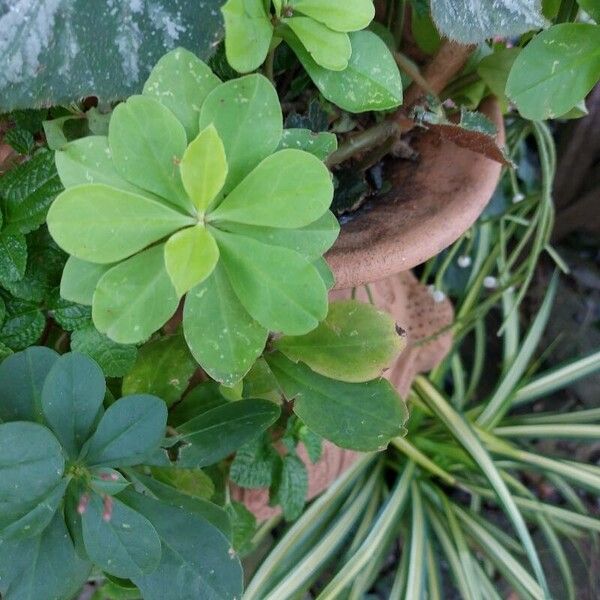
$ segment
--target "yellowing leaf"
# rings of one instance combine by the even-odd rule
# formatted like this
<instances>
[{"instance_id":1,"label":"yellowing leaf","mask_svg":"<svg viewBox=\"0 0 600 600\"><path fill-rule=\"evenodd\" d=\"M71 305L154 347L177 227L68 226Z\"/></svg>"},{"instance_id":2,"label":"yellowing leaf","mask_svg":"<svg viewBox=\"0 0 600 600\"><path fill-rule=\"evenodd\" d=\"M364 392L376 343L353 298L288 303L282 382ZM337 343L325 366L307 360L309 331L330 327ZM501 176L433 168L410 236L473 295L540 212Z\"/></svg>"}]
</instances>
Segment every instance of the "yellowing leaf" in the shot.
<instances>
[{"instance_id":1,"label":"yellowing leaf","mask_svg":"<svg viewBox=\"0 0 600 600\"><path fill-rule=\"evenodd\" d=\"M203 225L197 225L178 232L171 236L165 245L165 261L166 267L177 293L181 297L193 287L208 277L214 269L219 257L219 251L214 239Z\"/></svg>"},{"instance_id":2,"label":"yellowing leaf","mask_svg":"<svg viewBox=\"0 0 600 600\"><path fill-rule=\"evenodd\" d=\"M186 149L180 164L181 174L183 185L189 197L200 212L204 212L223 187L226 179L228 170L224 147L215 127L211 124L199 133Z\"/></svg>"}]
</instances>

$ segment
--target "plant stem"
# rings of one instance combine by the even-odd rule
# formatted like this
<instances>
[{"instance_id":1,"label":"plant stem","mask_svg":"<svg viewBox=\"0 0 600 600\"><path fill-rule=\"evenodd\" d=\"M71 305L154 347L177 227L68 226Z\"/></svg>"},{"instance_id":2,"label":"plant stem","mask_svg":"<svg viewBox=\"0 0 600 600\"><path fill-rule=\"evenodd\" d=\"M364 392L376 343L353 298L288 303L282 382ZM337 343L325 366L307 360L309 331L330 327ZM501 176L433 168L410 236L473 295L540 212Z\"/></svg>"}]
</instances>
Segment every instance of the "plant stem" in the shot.
<instances>
[{"instance_id":1,"label":"plant stem","mask_svg":"<svg viewBox=\"0 0 600 600\"><path fill-rule=\"evenodd\" d=\"M264 64L264 73L265 75L273 85L275 85L274 76L274 67L275 47L269 50L267 55L266 60Z\"/></svg>"}]
</instances>

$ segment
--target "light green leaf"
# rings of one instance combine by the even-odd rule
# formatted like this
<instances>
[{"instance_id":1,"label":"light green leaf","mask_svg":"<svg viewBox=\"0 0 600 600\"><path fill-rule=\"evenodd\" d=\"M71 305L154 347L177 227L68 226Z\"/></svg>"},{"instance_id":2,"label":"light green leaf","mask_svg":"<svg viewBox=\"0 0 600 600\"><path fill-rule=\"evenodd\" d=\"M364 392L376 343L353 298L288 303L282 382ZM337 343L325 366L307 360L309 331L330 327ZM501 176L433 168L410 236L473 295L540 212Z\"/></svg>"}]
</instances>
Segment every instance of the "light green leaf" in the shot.
<instances>
[{"instance_id":1,"label":"light green leaf","mask_svg":"<svg viewBox=\"0 0 600 600\"><path fill-rule=\"evenodd\" d=\"M211 92L202 105L199 125L201 130L213 123L224 145L229 171L223 191L228 193L251 171L265 158L274 152L280 141L283 129L283 120L278 95L272 84L263 75L253 74L221 84Z\"/></svg>"},{"instance_id":2,"label":"light green leaf","mask_svg":"<svg viewBox=\"0 0 600 600\"><path fill-rule=\"evenodd\" d=\"M176 311L179 299L167 272L164 261L164 245L160 244L144 251L109 270L99 281L93 299L92 314L94 323L100 332L117 342L126 344L140 342L146 339L166 322Z\"/></svg>"},{"instance_id":3,"label":"light green leaf","mask_svg":"<svg viewBox=\"0 0 600 600\"><path fill-rule=\"evenodd\" d=\"M237 297L229 281L222 265L217 265L210 277L190 291L185 300L183 320L183 327L186 340L195 358L212 378L226 384L233 384L238 381L246 374L263 350L267 339L268 331L258 324L248 313Z\"/></svg>"},{"instance_id":4,"label":"light green leaf","mask_svg":"<svg viewBox=\"0 0 600 600\"><path fill-rule=\"evenodd\" d=\"M84 584L90 572L92 566L89 561L81 559L76 552L60 510L40 535L26 539L3 542L0 554L0 594L7 600L32 600L73 598Z\"/></svg>"},{"instance_id":5,"label":"light green leaf","mask_svg":"<svg viewBox=\"0 0 600 600\"><path fill-rule=\"evenodd\" d=\"M352 49L348 35L345 33L334 31L325 25L311 18L300 16L282 19L291 29L317 64L326 69L337 71L344 70L348 65L348 61L352 53Z\"/></svg>"},{"instance_id":6,"label":"light green leaf","mask_svg":"<svg viewBox=\"0 0 600 600\"><path fill-rule=\"evenodd\" d=\"M278 352L265 357L288 400L293 402L293 410L311 430L341 447L362 451L374 451L383 449L391 439L403 433L403 425L408 416L406 406L390 383L383 379L370 381L365 383L342 383L315 373L301 363L295 364Z\"/></svg>"},{"instance_id":7,"label":"light green leaf","mask_svg":"<svg viewBox=\"0 0 600 600\"><path fill-rule=\"evenodd\" d=\"M13 235L2 232L0 235L0 283L18 281L22 279L25 273L27 262L27 243L24 235L18 234Z\"/></svg>"},{"instance_id":8,"label":"light green leaf","mask_svg":"<svg viewBox=\"0 0 600 600\"><path fill-rule=\"evenodd\" d=\"M596 22L596 23L600 24L600 6L597 2L597 0L578 0L579 6L593 18Z\"/></svg>"},{"instance_id":9,"label":"light green leaf","mask_svg":"<svg viewBox=\"0 0 600 600\"><path fill-rule=\"evenodd\" d=\"M277 420L280 414L280 406L268 400L254 399L242 399L212 409L179 426L177 430L180 434L182 440L188 444L180 449L178 464L183 467L200 467L216 463L259 435Z\"/></svg>"},{"instance_id":10,"label":"light green leaf","mask_svg":"<svg viewBox=\"0 0 600 600\"><path fill-rule=\"evenodd\" d=\"M32 421L42 417L41 402L41 394L43 385L47 375L59 356L54 350L44 347L32 347L5 358L0 364L0 388L2 392L2 400L0 404L0 421Z\"/></svg>"},{"instance_id":11,"label":"light green leaf","mask_svg":"<svg viewBox=\"0 0 600 600\"><path fill-rule=\"evenodd\" d=\"M168 273L179 297L183 296L188 291L206 279L213 271L219 259L219 251L215 240L203 225L196 226L184 229L172 235L165 244L165 264Z\"/></svg>"},{"instance_id":12,"label":"light green leaf","mask_svg":"<svg viewBox=\"0 0 600 600\"><path fill-rule=\"evenodd\" d=\"M486 84L495 95L500 98L505 97L505 89L510 70L521 50L521 48L498 48L492 53L482 59L477 68L477 72Z\"/></svg>"},{"instance_id":13,"label":"light green leaf","mask_svg":"<svg viewBox=\"0 0 600 600\"><path fill-rule=\"evenodd\" d=\"M335 283L335 277L325 258L320 257L313 262L312 263L317 270L327 289L330 290L334 287Z\"/></svg>"},{"instance_id":14,"label":"light green leaf","mask_svg":"<svg viewBox=\"0 0 600 600\"><path fill-rule=\"evenodd\" d=\"M311 154L300 150L286 149L275 153L265 159L242 181L208 217L210 223L224 220L252 225L288 228L294 228L306 226L320 217L327 211L333 197L333 186L330 173L321 161Z\"/></svg>"},{"instance_id":15,"label":"light green leaf","mask_svg":"<svg viewBox=\"0 0 600 600\"><path fill-rule=\"evenodd\" d=\"M466 44L484 43L486 39L499 36L504 37L514 37L533 29L538 29L545 26L546 22L541 13L541 0L494 0L493 6L486 2L471 2L471 0L431 0L431 11L434 22L441 33L451 39Z\"/></svg>"},{"instance_id":16,"label":"light green leaf","mask_svg":"<svg viewBox=\"0 0 600 600\"><path fill-rule=\"evenodd\" d=\"M373 306L352 300L331 303L327 317L317 328L303 336L284 336L275 341L275 347L293 361L302 361L318 373L330 378L351 382L366 381L378 377L383 369L389 366L392 361L405 346L405 338L397 334L395 322L389 315Z\"/></svg>"},{"instance_id":17,"label":"light green leaf","mask_svg":"<svg viewBox=\"0 0 600 600\"><path fill-rule=\"evenodd\" d=\"M118 261L128 257L165 236L195 222L193 218L182 214L155 200L101 184L87 184L68 189L60 194L50 208L47 219L49 231L56 242L65 251L83 260L98 263L109 263Z\"/></svg>"},{"instance_id":18,"label":"light green leaf","mask_svg":"<svg viewBox=\"0 0 600 600\"><path fill-rule=\"evenodd\" d=\"M85 511L82 516L83 534L86 552L95 564L108 573L123 578L137 577L155 570L161 559L161 544L159 536L149 520L116 498L112 498L108 510L104 507L102 497L93 491Z\"/></svg>"},{"instance_id":19,"label":"light green leaf","mask_svg":"<svg viewBox=\"0 0 600 600\"><path fill-rule=\"evenodd\" d=\"M114 165L107 136L89 136L70 142L55 152L55 160L57 171L63 186L67 188L82 184L99 183L134 193L140 194L142 190L124 179L117 171Z\"/></svg>"},{"instance_id":20,"label":"light green leaf","mask_svg":"<svg viewBox=\"0 0 600 600\"><path fill-rule=\"evenodd\" d=\"M236 552L243 554L253 549L252 540L256 531L257 521L253 513L249 511L243 503L233 501L225 506L225 508L230 518L232 526L232 543Z\"/></svg>"},{"instance_id":21,"label":"light green leaf","mask_svg":"<svg viewBox=\"0 0 600 600\"><path fill-rule=\"evenodd\" d=\"M509 76L506 90L507 94L516 104L522 116L534 120L540 120L557 117L567 112L580 102L600 78L600 27L584 23L566 23L554 26L536 36L521 52L514 63Z\"/></svg>"},{"instance_id":22,"label":"light green leaf","mask_svg":"<svg viewBox=\"0 0 600 600\"><path fill-rule=\"evenodd\" d=\"M340 227L336 217L328 210L322 217L303 227L295 229L287 229L252 225L230 222L219 224L219 227L228 231L252 238L257 241L271 245L284 247L296 252L311 262L321 256L333 245L339 233Z\"/></svg>"},{"instance_id":23,"label":"light green leaf","mask_svg":"<svg viewBox=\"0 0 600 600\"><path fill-rule=\"evenodd\" d=\"M184 127L189 141L193 140L198 133L198 120L201 105L209 92L221 83L219 79L204 62L186 49L179 47L166 54L156 63L143 87L143 94L154 98L171 110Z\"/></svg>"},{"instance_id":24,"label":"light green leaf","mask_svg":"<svg viewBox=\"0 0 600 600\"><path fill-rule=\"evenodd\" d=\"M41 400L44 416L55 435L71 458L76 458L83 444L87 440L101 409L106 390L104 375L99 366L86 356L75 353L68 353L61 356L54 364L47 375L42 391Z\"/></svg>"},{"instance_id":25,"label":"light green leaf","mask_svg":"<svg viewBox=\"0 0 600 600\"><path fill-rule=\"evenodd\" d=\"M138 394L144 393L158 396L169 406L180 400L182 394L187 388L191 377L198 367L180 333L150 341L139 349L138 357L135 364L128 374L123 378L122 390L123 395Z\"/></svg>"},{"instance_id":26,"label":"light green leaf","mask_svg":"<svg viewBox=\"0 0 600 600\"><path fill-rule=\"evenodd\" d=\"M327 295L325 286L317 270L297 253L282 247L273 247L242 236L214 230L224 266L232 286L240 301L252 316L264 327L272 331L279 331L292 335L301 335L315 328L327 313Z\"/></svg>"},{"instance_id":27,"label":"light green leaf","mask_svg":"<svg viewBox=\"0 0 600 600\"><path fill-rule=\"evenodd\" d=\"M283 134L278 149L292 148L305 151L314 155L319 159L324 161L331 153L337 149L337 138L334 133L324 132L315 133L309 129L301 128L291 128L283 130Z\"/></svg>"},{"instance_id":28,"label":"light green leaf","mask_svg":"<svg viewBox=\"0 0 600 600\"><path fill-rule=\"evenodd\" d=\"M115 265L111 263L107 264L99 264L81 260L71 255L67 261L64 268L60 284L60 293L61 297L72 302L91 306L94 292L98 282L104 274Z\"/></svg>"},{"instance_id":29,"label":"light green leaf","mask_svg":"<svg viewBox=\"0 0 600 600\"><path fill-rule=\"evenodd\" d=\"M91 323L78 329L71 334L71 350L87 355L98 363L107 377L121 377L127 373L132 367L136 359L137 353L137 348L132 345L125 345L115 342L103 334L97 331L94 325Z\"/></svg>"},{"instance_id":30,"label":"light green leaf","mask_svg":"<svg viewBox=\"0 0 600 600\"><path fill-rule=\"evenodd\" d=\"M228 170L224 147L215 127L211 124L201 131L186 149L180 164L181 175L184 188L196 207L201 213L205 211L223 187L226 179Z\"/></svg>"},{"instance_id":31,"label":"light green leaf","mask_svg":"<svg viewBox=\"0 0 600 600\"><path fill-rule=\"evenodd\" d=\"M119 174L129 182L162 198L168 204L193 214L194 209L184 190L179 173L178 165L183 155L187 145L185 129L172 112L157 100L151 97L138 95L130 97L126 102L120 104L114 109L109 126L108 138L114 166Z\"/></svg>"},{"instance_id":32,"label":"light green leaf","mask_svg":"<svg viewBox=\"0 0 600 600\"><path fill-rule=\"evenodd\" d=\"M402 102L402 84L399 71L393 56L381 38L369 31L361 31L349 34L352 47L352 54L347 68L342 71L331 71L319 66L302 46L295 35L283 31L284 38L292 48L313 81L323 96L341 108L350 112L357 113L374 110L379 111L398 107Z\"/></svg>"},{"instance_id":33,"label":"light green leaf","mask_svg":"<svg viewBox=\"0 0 600 600\"><path fill-rule=\"evenodd\" d=\"M229 63L238 72L245 73L255 70L263 63L267 55L273 34L273 27L266 12L263 0L228 0L221 9L224 18L226 34L225 41L226 56Z\"/></svg>"},{"instance_id":34,"label":"light green leaf","mask_svg":"<svg viewBox=\"0 0 600 600\"><path fill-rule=\"evenodd\" d=\"M290 5L296 11L327 25L332 30L344 32L356 31L366 28L373 19L375 15L373 0L345 0L343 3L338 0L291 0Z\"/></svg>"},{"instance_id":35,"label":"light green leaf","mask_svg":"<svg viewBox=\"0 0 600 600\"><path fill-rule=\"evenodd\" d=\"M123 397L108 408L101 419L95 432L82 452L85 463L91 466L108 466L113 467L137 465L142 463L144 458L160 447L161 442L165 434L167 411L165 403L157 397L144 394Z\"/></svg>"},{"instance_id":36,"label":"light green leaf","mask_svg":"<svg viewBox=\"0 0 600 600\"><path fill-rule=\"evenodd\" d=\"M64 459L59 442L47 428L39 424L30 422L11 422L0 424L0 525L5 525L22 515L24 507L48 495L56 486L62 477L64 468Z\"/></svg>"},{"instance_id":37,"label":"light green leaf","mask_svg":"<svg viewBox=\"0 0 600 600\"><path fill-rule=\"evenodd\" d=\"M144 600L180 600L184 598L195 599L233 600L242 596L242 569L238 558L232 553L230 542L215 526L199 515L182 508L167 505L142 495L127 491L121 496L129 505L152 522L161 540L162 548L160 564L152 573L134 576L133 580L140 590Z\"/></svg>"},{"instance_id":38,"label":"light green leaf","mask_svg":"<svg viewBox=\"0 0 600 600\"><path fill-rule=\"evenodd\" d=\"M153 478L165 484L174 488L179 492L196 498L208 500L212 497L215 492L215 486L212 480L205 472L198 468L188 469L184 469L164 467L155 467L150 470Z\"/></svg>"}]
</instances>

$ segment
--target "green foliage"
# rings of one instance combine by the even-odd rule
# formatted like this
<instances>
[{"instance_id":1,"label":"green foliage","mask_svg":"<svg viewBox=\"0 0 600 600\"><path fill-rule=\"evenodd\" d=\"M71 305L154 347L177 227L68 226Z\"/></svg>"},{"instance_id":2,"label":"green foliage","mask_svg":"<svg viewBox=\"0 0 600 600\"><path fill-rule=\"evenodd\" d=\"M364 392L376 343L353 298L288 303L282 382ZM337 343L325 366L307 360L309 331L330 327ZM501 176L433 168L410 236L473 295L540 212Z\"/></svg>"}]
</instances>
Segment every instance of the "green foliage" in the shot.
<instances>
[{"instance_id":1,"label":"green foliage","mask_svg":"<svg viewBox=\"0 0 600 600\"><path fill-rule=\"evenodd\" d=\"M215 42L222 36L222 25L218 10L221 3L216 0L208 0L201 4L191 4L181 0L166 2L159 0L137 3L91 5L84 0L69 3L46 0L25 0L17 12L7 5L0 8L0 23L6 35L3 39L4 68L0 80L0 111L68 103L78 98L95 95L105 101L111 101L139 91L151 65L177 44L194 49L206 60L214 53Z\"/></svg>"},{"instance_id":2,"label":"green foliage","mask_svg":"<svg viewBox=\"0 0 600 600\"><path fill-rule=\"evenodd\" d=\"M600 78L600 26L587 23L565 23L551 28L539 34L524 48L515 61L508 78L506 90L507 94L516 104L521 114L526 118L540 120L559 117L573 108L582 100Z\"/></svg>"},{"instance_id":3,"label":"green foliage","mask_svg":"<svg viewBox=\"0 0 600 600\"><path fill-rule=\"evenodd\" d=\"M159 482L143 485L147 478L140 475L144 493L134 490L130 478L138 485L138 476L125 468L142 465L158 452L164 439L167 417L166 403L153 395L127 395L104 409L105 381L99 366L84 355L69 353L61 356L49 349L34 347L5 359L0 365L0 382L3 392L0 432L0 498L3 508L0 518L0 592L7 597L32 597L68 600L84 582L93 566L113 576L132 580L146 598L178 598L195 595L231 598L241 593L241 566L231 552L227 519L222 509ZM235 440L229 442L230 451L237 447ZM23 586L28 586L30 595L24 596ZM172 577L175 572L185 573L185 577ZM25 561L34 558L35 566Z\"/></svg>"},{"instance_id":4,"label":"green foliage","mask_svg":"<svg viewBox=\"0 0 600 600\"><path fill-rule=\"evenodd\" d=\"M497 36L507 37L519 35L533 29L542 28L546 23L541 12L541 0L520 0L516 3L512 0L500 0L491 5L487 3L473 3L466 0L431 0L431 11L433 19L440 32L447 37L462 43L481 43L489 38Z\"/></svg>"}]
</instances>

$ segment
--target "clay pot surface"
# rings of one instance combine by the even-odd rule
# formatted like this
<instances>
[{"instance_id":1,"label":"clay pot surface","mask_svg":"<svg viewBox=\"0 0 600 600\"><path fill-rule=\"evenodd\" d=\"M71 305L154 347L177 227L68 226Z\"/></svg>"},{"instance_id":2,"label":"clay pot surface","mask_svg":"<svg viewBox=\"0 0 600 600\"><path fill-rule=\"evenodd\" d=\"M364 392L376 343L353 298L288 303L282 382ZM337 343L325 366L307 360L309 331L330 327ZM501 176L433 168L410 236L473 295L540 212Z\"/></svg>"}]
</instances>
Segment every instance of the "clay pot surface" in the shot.
<instances>
[{"instance_id":1,"label":"clay pot surface","mask_svg":"<svg viewBox=\"0 0 600 600\"><path fill-rule=\"evenodd\" d=\"M500 164L479 154L441 139L432 131L423 131L416 136L414 146L420 157L417 163L399 159L388 173L392 186L392 190L374 202L374 206L343 226L338 241L325 256L335 276L336 289L353 288L410 269L434 256L457 240L476 220L490 199L498 182L501 170ZM497 101L488 98L479 109L494 122L498 130L498 143L504 143L503 119Z\"/></svg>"}]
</instances>

